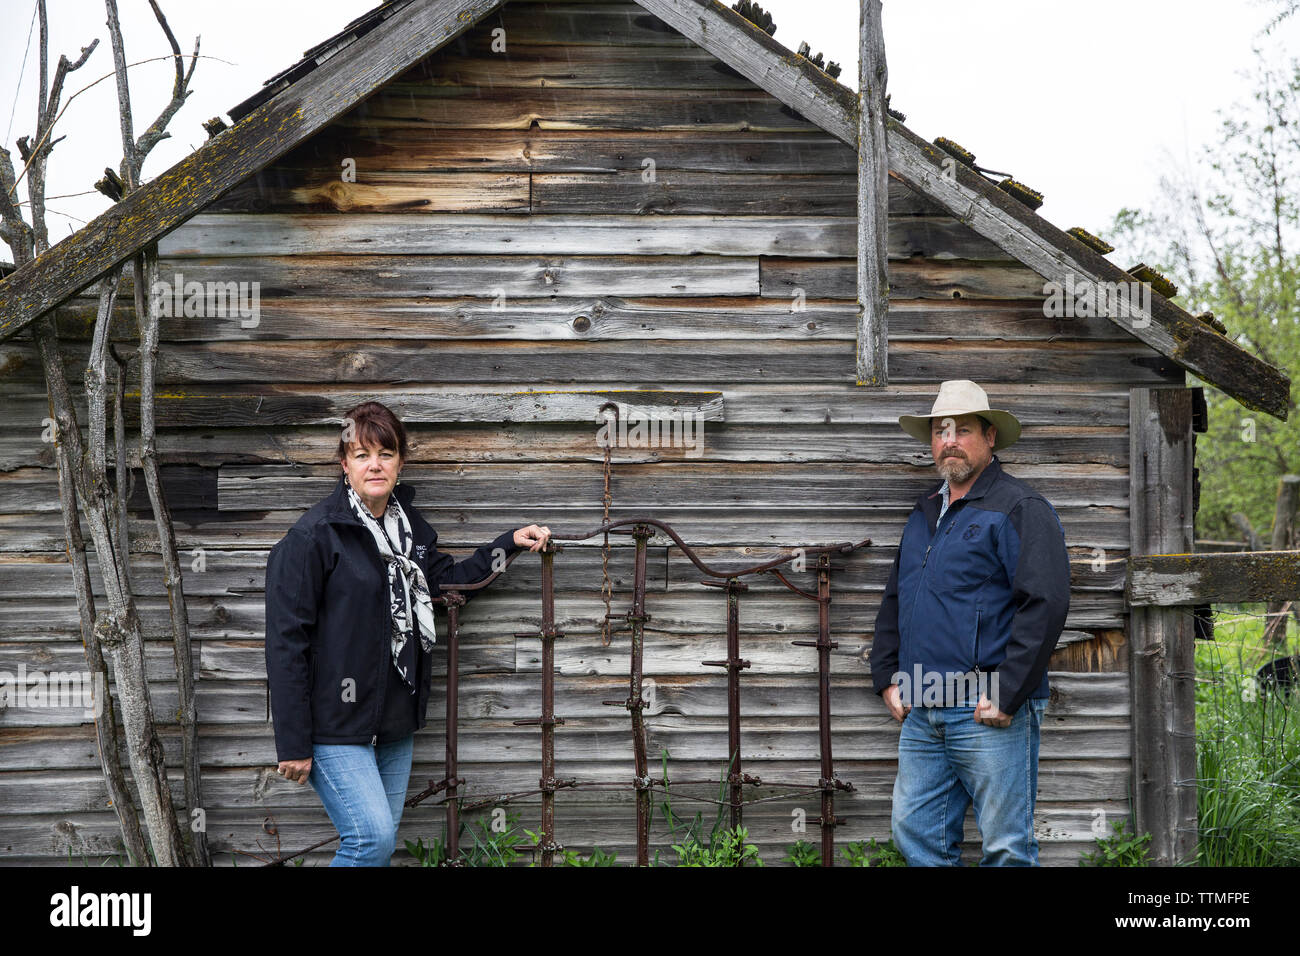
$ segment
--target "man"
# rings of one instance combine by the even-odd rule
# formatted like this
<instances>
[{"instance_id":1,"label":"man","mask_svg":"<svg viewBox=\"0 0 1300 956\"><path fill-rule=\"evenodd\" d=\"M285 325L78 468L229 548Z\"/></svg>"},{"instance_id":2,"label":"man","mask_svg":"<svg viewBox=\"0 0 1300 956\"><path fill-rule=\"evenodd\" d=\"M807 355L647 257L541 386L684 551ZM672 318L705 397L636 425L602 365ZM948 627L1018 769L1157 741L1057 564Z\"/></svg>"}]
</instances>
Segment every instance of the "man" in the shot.
<instances>
[{"instance_id":1,"label":"man","mask_svg":"<svg viewBox=\"0 0 1300 956\"><path fill-rule=\"evenodd\" d=\"M972 801L983 842L982 865L1037 865L1038 845L1033 833L1040 726L1048 695L1047 663L1064 625L1069 603L1070 567L1062 528L1053 507L1027 484L1005 473L994 452L1015 442L1021 425L1008 411L990 409L985 391L972 381L944 381L928 416L900 415L899 424L910 436L928 442L942 483L922 493L907 521L877 618L870 658L873 687L902 726L891 822L895 844L910 865L959 865L964 813Z\"/></svg>"}]
</instances>

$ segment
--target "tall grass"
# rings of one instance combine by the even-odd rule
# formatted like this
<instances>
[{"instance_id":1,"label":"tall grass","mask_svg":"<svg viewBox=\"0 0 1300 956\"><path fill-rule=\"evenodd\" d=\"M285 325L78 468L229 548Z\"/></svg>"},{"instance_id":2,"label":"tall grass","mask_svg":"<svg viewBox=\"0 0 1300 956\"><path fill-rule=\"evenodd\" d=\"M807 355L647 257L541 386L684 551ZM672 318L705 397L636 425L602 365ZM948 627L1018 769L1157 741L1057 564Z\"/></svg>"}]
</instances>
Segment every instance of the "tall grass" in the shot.
<instances>
[{"instance_id":1,"label":"tall grass","mask_svg":"<svg viewBox=\"0 0 1300 956\"><path fill-rule=\"evenodd\" d=\"M1247 611L1225 608L1216 613L1215 642L1199 642L1196 648L1196 713L1199 843L1197 864L1204 866L1300 866L1300 691L1288 693L1259 687L1254 681L1255 670L1272 658L1297 653L1294 633L1287 647L1266 647L1263 640L1264 621L1257 605Z\"/></svg>"}]
</instances>

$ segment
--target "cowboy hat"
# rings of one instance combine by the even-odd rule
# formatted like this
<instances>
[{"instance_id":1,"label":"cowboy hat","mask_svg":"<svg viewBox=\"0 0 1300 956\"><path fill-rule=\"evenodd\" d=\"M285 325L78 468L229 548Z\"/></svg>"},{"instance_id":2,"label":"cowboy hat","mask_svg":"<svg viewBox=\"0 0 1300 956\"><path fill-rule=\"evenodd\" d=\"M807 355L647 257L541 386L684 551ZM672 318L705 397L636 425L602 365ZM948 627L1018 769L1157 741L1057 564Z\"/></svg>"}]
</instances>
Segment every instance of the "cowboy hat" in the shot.
<instances>
[{"instance_id":1,"label":"cowboy hat","mask_svg":"<svg viewBox=\"0 0 1300 956\"><path fill-rule=\"evenodd\" d=\"M926 415L900 415L898 421L903 430L913 437L928 444L931 440L931 419L935 417L957 417L968 414L977 414L991 422L997 428L997 436L993 447L994 451L1007 447L1020 438L1021 424L1012 414L1004 410L989 408L987 395L981 387L969 380L950 380L942 383L937 397L930 412Z\"/></svg>"}]
</instances>

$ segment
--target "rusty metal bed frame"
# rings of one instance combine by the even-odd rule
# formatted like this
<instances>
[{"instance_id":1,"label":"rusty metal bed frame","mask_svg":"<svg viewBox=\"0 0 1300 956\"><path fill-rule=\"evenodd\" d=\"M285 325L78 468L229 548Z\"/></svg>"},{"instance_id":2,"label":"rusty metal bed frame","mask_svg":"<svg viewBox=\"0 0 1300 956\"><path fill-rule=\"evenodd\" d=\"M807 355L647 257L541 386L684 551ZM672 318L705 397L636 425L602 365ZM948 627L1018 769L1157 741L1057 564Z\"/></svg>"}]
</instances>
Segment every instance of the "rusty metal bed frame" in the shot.
<instances>
[{"instance_id":1,"label":"rusty metal bed frame","mask_svg":"<svg viewBox=\"0 0 1300 956\"><path fill-rule=\"evenodd\" d=\"M446 743L444 776L404 803L410 808L441 793L446 815L448 865L458 865L460 813L526 796L541 795L540 865L550 867L562 846L555 841L555 795L558 790L609 787L610 783L556 778L554 729L564 723L554 710L554 641L565 636L555 628L554 561L564 542L584 541L602 534L630 535L636 543L631 610L621 616L631 627L629 697L602 703L626 708L630 714L635 774L629 786L636 792L637 866L648 865L652 791L656 785L714 783L708 780L654 781L649 774L642 694L646 596L647 542L659 528L706 577L699 583L725 591L727 598L727 659L701 662L727 671L728 770L726 778L731 826L740 825L745 804L774 798L744 799L744 787L773 786L821 794L820 832L822 866L833 866L834 828L845 821L834 813L834 792L855 790L851 783L835 777L830 732L830 651L839 645L830 637L831 558L871 546L870 540L820 547L796 548L782 556L751 567L727 571L708 566L671 526L656 519L640 517L608 522L588 533L553 534L541 553L541 621L539 631L518 632L516 636L541 638L541 715L513 721L517 725L535 725L541 728L541 775L537 789L492 795L487 799L467 804L461 788L468 782L458 774L459 613L468 592L480 590L494 582L523 551L509 556L504 567L478 582L443 588L435 603L445 605L448 619L446 695ZM819 604L818 639L791 641L795 645L818 649L820 774L817 784L765 780L743 772L741 765L740 674L751 662L740 657L739 598L749 588L740 578L771 573L789 590ZM816 558L817 593L795 586L781 569L785 564Z\"/></svg>"}]
</instances>

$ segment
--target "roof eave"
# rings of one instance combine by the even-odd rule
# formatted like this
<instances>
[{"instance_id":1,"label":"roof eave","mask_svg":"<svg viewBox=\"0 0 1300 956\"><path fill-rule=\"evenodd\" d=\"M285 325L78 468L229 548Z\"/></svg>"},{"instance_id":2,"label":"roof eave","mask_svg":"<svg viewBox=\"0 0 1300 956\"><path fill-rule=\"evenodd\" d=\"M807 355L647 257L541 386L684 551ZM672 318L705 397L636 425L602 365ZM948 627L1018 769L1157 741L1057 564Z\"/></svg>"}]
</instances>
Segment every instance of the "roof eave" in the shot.
<instances>
[{"instance_id":1,"label":"roof eave","mask_svg":"<svg viewBox=\"0 0 1300 956\"><path fill-rule=\"evenodd\" d=\"M979 173L951 159L893 118L887 118L889 172L1049 280L1064 281L1066 272L1095 281L1132 282L1133 277L999 189ZM635 0L641 5L828 133L858 149L860 96L717 0ZM1106 316L1126 331L1194 375L1224 391L1246 407L1286 420L1290 404L1290 377L1217 332L1152 289L1151 316Z\"/></svg>"}]
</instances>

